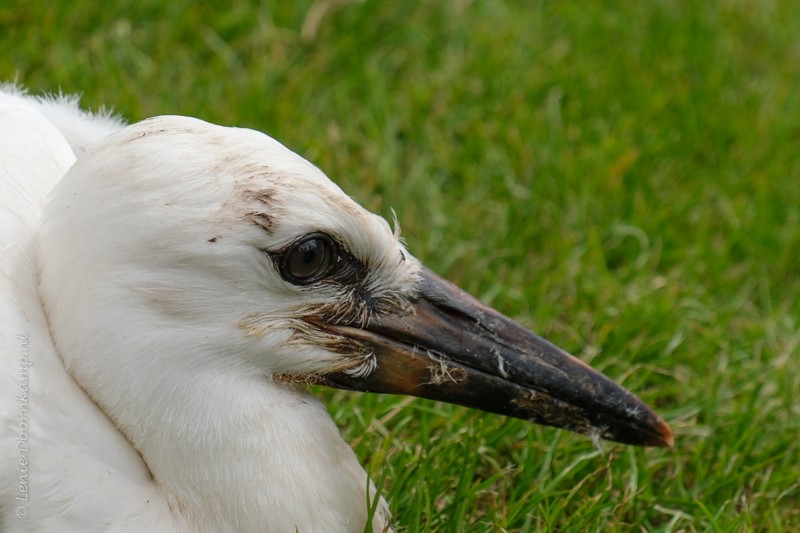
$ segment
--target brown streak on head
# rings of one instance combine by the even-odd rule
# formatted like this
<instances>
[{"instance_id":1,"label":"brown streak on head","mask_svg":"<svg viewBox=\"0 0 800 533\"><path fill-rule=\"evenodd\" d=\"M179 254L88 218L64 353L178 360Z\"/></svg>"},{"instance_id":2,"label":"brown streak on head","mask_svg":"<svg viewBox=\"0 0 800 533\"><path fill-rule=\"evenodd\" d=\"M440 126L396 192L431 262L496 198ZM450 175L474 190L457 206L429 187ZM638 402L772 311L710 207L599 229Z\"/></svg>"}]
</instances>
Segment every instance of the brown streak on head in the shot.
<instances>
[{"instance_id":1,"label":"brown streak on head","mask_svg":"<svg viewBox=\"0 0 800 533\"><path fill-rule=\"evenodd\" d=\"M263 229L266 233L271 234L274 221L273 216L264 212L249 212L245 214L245 218L246 218L253 223Z\"/></svg>"},{"instance_id":2,"label":"brown streak on head","mask_svg":"<svg viewBox=\"0 0 800 533\"><path fill-rule=\"evenodd\" d=\"M248 337L252 337L256 339L260 339L264 337L269 328L263 320L260 320L260 315L257 313L250 313L236 324L237 328L243 331Z\"/></svg>"},{"instance_id":3,"label":"brown streak on head","mask_svg":"<svg viewBox=\"0 0 800 533\"><path fill-rule=\"evenodd\" d=\"M273 203L273 192L266 190L259 190L255 191L248 191L248 196L252 199L261 204L267 206L271 206Z\"/></svg>"},{"instance_id":4,"label":"brown streak on head","mask_svg":"<svg viewBox=\"0 0 800 533\"><path fill-rule=\"evenodd\" d=\"M251 222L259 227L267 233L272 234L275 221L275 216L278 209L275 204L273 190L260 187L254 188L250 182L241 183L237 182L241 197L249 207L248 211L244 213L244 217ZM259 172L262 174L267 171L260 167Z\"/></svg>"}]
</instances>

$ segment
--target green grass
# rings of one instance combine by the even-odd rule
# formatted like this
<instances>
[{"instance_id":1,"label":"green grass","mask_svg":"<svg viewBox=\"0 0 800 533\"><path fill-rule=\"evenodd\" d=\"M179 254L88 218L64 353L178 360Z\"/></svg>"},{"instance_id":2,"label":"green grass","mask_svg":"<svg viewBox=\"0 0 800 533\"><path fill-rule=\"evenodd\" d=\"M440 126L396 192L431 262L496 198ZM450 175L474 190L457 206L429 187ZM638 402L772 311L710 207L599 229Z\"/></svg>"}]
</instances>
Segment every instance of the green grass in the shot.
<instances>
[{"instance_id":1,"label":"green grass","mask_svg":"<svg viewBox=\"0 0 800 533\"><path fill-rule=\"evenodd\" d=\"M395 209L411 251L435 270L609 374L658 408L678 434L676 450L635 449L606 443L600 452L588 438L513 420L419 400L319 391L343 432L391 502L399 531L800 531L800 47L800 3L741 0L698 2L432 2L236 2L225 8L181 0L113 4L86 0L57 3L33 0L0 7L0 79L15 79L35 91L83 92L87 107L111 106L131 121L168 112L264 130L316 163L365 206L390 218ZM331 8L315 24L322 5Z\"/></svg>"}]
</instances>

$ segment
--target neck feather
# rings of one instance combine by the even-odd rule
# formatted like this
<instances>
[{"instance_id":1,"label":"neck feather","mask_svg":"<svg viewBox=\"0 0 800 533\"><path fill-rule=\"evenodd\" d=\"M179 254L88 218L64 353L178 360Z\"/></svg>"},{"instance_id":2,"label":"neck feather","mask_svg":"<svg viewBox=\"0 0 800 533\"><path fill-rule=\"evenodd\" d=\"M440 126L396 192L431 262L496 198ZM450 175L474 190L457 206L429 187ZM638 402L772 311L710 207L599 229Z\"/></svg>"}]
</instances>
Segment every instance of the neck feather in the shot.
<instances>
[{"instance_id":1,"label":"neck feather","mask_svg":"<svg viewBox=\"0 0 800 533\"><path fill-rule=\"evenodd\" d=\"M369 503L375 498L375 490L351 449L343 440L322 404L302 390L272 381L269 377L200 365L184 364L162 369L159 376L119 371L110 382L110 374L104 374L104 384L90 393L140 453L170 505L192 531L363 531ZM387 530L389 510L382 499L373 522L375 531ZM127 361L143 359L128 356Z\"/></svg>"}]
</instances>

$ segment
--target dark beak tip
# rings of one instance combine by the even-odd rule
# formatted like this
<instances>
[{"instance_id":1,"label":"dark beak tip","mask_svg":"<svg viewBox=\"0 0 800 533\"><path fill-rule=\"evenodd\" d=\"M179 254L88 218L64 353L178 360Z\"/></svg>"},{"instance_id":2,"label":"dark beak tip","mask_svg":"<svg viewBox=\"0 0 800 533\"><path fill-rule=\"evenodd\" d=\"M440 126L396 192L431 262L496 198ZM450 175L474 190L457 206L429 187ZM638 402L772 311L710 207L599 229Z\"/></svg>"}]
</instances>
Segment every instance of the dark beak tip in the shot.
<instances>
[{"instance_id":1,"label":"dark beak tip","mask_svg":"<svg viewBox=\"0 0 800 533\"><path fill-rule=\"evenodd\" d=\"M660 447L671 449L675 449L675 437L670 427L664 420L660 420L660 425L657 429L659 435L659 439L656 445Z\"/></svg>"},{"instance_id":2,"label":"dark beak tip","mask_svg":"<svg viewBox=\"0 0 800 533\"><path fill-rule=\"evenodd\" d=\"M644 428L637 430L629 438L621 439L612 438L611 440L619 440L626 443L640 446L673 449L675 448L675 436L669 425L662 418L658 417Z\"/></svg>"}]
</instances>

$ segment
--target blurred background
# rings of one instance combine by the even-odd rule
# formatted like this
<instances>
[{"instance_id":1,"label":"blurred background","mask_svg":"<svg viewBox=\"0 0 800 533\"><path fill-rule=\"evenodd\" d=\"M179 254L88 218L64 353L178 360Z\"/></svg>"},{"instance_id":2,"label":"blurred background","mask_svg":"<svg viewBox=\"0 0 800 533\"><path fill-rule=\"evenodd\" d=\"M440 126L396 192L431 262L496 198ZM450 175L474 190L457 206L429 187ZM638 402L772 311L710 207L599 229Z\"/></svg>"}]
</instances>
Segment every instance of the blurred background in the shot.
<instances>
[{"instance_id":1,"label":"blurred background","mask_svg":"<svg viewBox=\"0 0 800 533\"><path fill-rule=\"evenodd\" d=\"M434 402L316 390L393 507L398 531L788 531L800 529L800 227L800 3L763 0L617 2L493 1L407 2L330 0L202 2L146 0L127 2L13 0L0 4L0 80L16 81L34 93L80 93L84 107L112 109L130 122L159 114L183 114L264 131L315 163L362 204L390 219L395 211L410 250L436 271L615 378L656 407L677 433L675 450L634 449Z\"/></svg>"}]
</instances>

